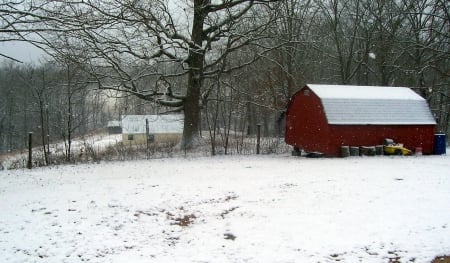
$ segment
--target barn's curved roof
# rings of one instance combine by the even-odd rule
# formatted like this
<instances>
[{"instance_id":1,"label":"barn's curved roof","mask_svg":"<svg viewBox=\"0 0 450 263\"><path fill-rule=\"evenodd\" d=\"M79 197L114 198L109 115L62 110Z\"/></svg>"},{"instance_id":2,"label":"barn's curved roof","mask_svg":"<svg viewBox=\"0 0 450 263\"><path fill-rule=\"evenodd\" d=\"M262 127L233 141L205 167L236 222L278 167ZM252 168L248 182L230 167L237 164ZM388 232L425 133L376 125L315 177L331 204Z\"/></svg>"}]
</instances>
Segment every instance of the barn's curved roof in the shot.
<instances>
[{"instance_id":1,"label":"barn's curved roof","mask_svg":"<svg viewBox=\"0 0 450 263\"><path fill-rule=\"evenodd\" d=\"M409 125L413 124L420 125L432 125L436 124L426 100L409 88L403 87L358 86L340 85L328 85L308 84L307 86L319 97L322 103L328 123L340 125L350 124L359 125L367 124L378 125Z\"/></svg>"}]
</instances>

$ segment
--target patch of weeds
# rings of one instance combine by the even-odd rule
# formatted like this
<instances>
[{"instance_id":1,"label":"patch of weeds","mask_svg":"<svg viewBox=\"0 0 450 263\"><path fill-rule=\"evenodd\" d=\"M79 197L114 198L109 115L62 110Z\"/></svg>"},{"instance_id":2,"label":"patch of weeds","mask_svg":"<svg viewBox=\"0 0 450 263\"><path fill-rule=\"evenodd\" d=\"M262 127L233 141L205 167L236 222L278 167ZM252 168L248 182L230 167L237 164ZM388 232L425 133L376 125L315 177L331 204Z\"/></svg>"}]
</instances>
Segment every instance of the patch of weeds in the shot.
<instances>
[{"instance_id":1,"label":"patch of weeds","mask_svg":"<svg viewBox=\"0 0 450 263\"><path fill-rule=\"evenodd\" d=\"M168 245L171 246L175 246L178 241L179 241L179 237L177 237L171 236L165 239L168 241Z\"/></svg>"},{"instance_id":2,"label":"patch of weeds","mask_svg":"<svg viewBox=\"0 0 450 263\"><path fill-rule=\"evenodd\" d=\"M182 227L186 227L193 223L194 221L197 217L193 214L187 214L183 216L177 217L176 217L172 214L169 212L166 213L166 214L169 220L175 221L171 224L173 225L177 225Z\"/></svg>"},{"instance_id":3,"label":"patch of weeds","mask_svg":"<svg viewBox=\"0 0 450 263\"><path fill-rule=\"evenodd\" d=\"M388 251L389 257L388 256L389 260L388 262L391 263L401 263L400 258L400 257L397 253L399 252L395 251Z\"/></svg>"},{"instance_id":4,"label":"patch of weeds","mask_svg":"<svg viewBox=\"0 0 450 263\"><path fill-rule=\"evenodd\" d=\"M365 246L367 247L364 247L365 252L370 255L372 256L376 256L379 254L376 252L371 251L369 247Z\"/></svg>"},{"instance_id":5,"label":"patch of weeds","mask_svg":"<svg viewBox=\"0 0 450 263\"><path fill-rule=\"evenodd\" d=\"M450 263L450 255L444 255L442 256L437 256L436 259L435 257L431 263Z\"/></svg>"},{"instance_id":6,"label":"patch of weeds","mask_svg":"<svg viewBox=\"0 0 450 263\"><path fill-rule=\"evenodd\" d=\"M413 257L407 260L400 258L402 257L398 254L407 251L400 251L394 250L392 251L388 251L388 263L402 263L408 262L412 263L416 262L416 258ZM446 263L450 263L450 261L448 262L444 262Z\"/></svg>"},{"instance_id":7,"label":"patch of weeds","mask_svg":"<svg viewBox=\"0 0 450 263\"><path fill-rule=\"evenodd\" d=\"M331 259L337 262L342 261L343 261L342 257L340 257L344 254L334 253L329 255Z\"/></svg>"},{"instance_id":8,"label":"patch of weeds","mask_svg":"<svg viewBox=\"0 0 450 263\"><path fill-rule=\"evenodd\" d=\"M231 208L226 210L221 213L220 215L222 218L223 220L225 217L225 216L238 208L240 207L233 207Z\"/></svg>"},{"instance_id":9,"label":"patch of weeds","mask_svg":"<svg viewBox=\"0 0 450 263\"><path fill-rule=\"evenodd\" d=\"M140 217L142 215L150 216L154 216L158 215L157 213L145 211L139 210L137 210L134 214L135 217Z\"/></svg>"},{"instance_id":10,"label":"patch of weeds","mask_svg":"<svg viewBox=\"0 0 450 263\"><path fill-rule=\"evenodd\" d=\"M236 200L239 196L237 195L233 192L228 192L226 196L223 198L217 198L219 199L214 198L203 201L203 203L212 204L222 203L227 202L234 200Z\"/></svg>"},{"instance_id":11,"label":"patch of weeds","mask_svg":"<svg viewBox=\"0 0 450 263\"><path fill-rule=\"evenodd\" d=\"M224 200L226 202L233 200L236 200L238 198L238 194L237 196L234 192L228 192L228 193Z\"/></svg>"},{"instance_id":12,"label":"patch of weeds","mask_svg":"<svg viewBox=\"0 0 450 263\"><path fill-rule=\"evenodd\" d=\"M236 236L231 233L225 233L224 235L224 239L229 240L230 240L234 241L236 238Z\"/></svg>"}]
</instances>

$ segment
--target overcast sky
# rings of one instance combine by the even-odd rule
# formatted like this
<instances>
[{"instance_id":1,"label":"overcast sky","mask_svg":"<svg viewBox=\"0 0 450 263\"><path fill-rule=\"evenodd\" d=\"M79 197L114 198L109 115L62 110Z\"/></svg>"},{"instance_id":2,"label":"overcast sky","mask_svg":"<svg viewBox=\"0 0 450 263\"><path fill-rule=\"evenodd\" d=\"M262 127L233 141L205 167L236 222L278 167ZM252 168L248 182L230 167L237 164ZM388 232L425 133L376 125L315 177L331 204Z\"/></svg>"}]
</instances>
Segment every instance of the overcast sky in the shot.
<instances>
[{"instance_id":1,"label":"overcast sky","mask_svg":"<svg viewBox=\"0 0 450 263\"><path fill-rule=\"evenodd\" d=\"M5 43L0 43L0 53L5 55L16 59L21 61L25 63L38 63L40 58L45 54L39 49L26 42L3 42Z\"/></svg>"}]
</instances>

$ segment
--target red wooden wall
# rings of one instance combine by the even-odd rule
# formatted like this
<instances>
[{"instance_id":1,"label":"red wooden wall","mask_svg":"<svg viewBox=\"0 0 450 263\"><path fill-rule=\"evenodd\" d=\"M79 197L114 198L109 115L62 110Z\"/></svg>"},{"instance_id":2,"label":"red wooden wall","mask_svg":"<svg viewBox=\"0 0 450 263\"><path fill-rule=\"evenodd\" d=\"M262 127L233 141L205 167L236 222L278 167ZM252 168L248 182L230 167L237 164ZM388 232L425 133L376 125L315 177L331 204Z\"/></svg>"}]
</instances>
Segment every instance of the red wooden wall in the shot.
<instances>
[{"instance_id":1,"label":"red wooden wall","mask_svg":"<svg viewBox=\"0 0 450 263\"><path fill-rule=\"evenodd\" d=\"M326 152L329 138L329 129L327 122L320 100L309 88L306 87L296 93L290 100L286 114L285 138L285 142L290 145L309 151L315 151Z\"/></svg>"},{"instance_id":2,"label":"red wooden wall","mask_svg":"<svg viewBox=\"0 0 450 263\"><path fill-rule=\"evenodd\" d=\"M397 143L403 143L405 147L413 151L414 151L416 147L422 147L422 152L425 154L433 154L434 130L434 125L330 125L330 134L329 147L326 154L330 156L339 156L340 146L344 145L353 146L373 146L382 144L385 138L393 139Z\"/></svg>"}]
</instances>

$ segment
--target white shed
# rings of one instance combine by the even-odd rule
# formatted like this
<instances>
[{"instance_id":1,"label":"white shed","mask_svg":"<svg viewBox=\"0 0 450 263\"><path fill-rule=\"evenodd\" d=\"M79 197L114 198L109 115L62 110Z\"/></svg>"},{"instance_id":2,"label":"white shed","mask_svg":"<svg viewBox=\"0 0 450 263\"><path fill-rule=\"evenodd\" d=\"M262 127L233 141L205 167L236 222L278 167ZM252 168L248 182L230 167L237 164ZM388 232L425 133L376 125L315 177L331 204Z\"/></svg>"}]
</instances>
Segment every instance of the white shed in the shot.
<instances>
[{"instance_id":1,"label":"white shed","mask_svg":"<svg viewBox=\"0 0 450 263\"><path fill-rule=\"evenodd\" d=\"M181 138L183 130L184 116L180 114L172 114L170 115L124 115L121 121L123 140L123 144L143 144L147 142L146 129L147 129L146 124L148 121L148 133L150 142L170 142L177 143Z\"/></svg>"}]
</instances>

